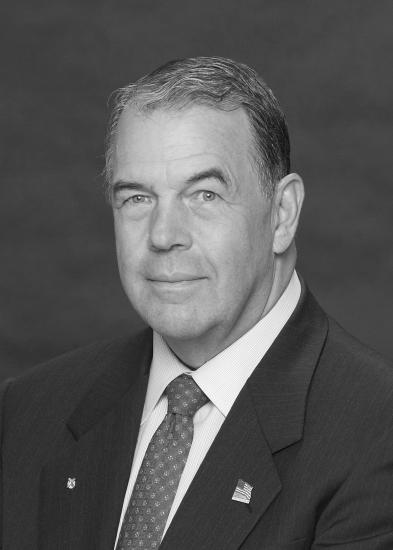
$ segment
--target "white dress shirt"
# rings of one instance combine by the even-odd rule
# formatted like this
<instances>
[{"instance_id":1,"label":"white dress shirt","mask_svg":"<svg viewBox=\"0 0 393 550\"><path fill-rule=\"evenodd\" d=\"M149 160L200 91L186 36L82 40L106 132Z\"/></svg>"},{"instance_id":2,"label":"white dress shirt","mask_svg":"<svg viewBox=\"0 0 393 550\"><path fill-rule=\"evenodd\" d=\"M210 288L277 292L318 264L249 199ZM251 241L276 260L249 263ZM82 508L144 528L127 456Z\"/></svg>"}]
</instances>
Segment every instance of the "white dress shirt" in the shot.
<instances>
[{"instance_id":1,"label":"white dress shirt","mask_svg":"<svg viewBox=\"0 0 393 550\"><path fill-rule=\"evenodd\" d=\"M116 545L122 523L143 458L153 435L165 417L167 410L167 398L163 393L168 384L181 374L186 373L191 375L210 401L198 410L194 417L194 434L192 444L166 524L163 536L168 528L188 488L219 430L241 390L253 371L272 344L296 307L301 293L301 284L295 271L288 286L272 309L246 333L227 348L195 370L191 370L176 357L159 334L153 333L153 356L140 428L128 485L125 496L116 541Z\"/></svg>"}]
</instances>

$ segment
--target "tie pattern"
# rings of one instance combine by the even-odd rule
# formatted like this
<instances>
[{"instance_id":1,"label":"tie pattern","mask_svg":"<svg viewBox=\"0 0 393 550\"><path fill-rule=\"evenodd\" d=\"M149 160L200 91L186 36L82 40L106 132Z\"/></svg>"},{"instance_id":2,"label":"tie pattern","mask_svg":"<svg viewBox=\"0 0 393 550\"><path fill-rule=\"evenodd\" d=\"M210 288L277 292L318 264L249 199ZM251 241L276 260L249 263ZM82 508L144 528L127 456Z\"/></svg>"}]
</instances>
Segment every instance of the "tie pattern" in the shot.
<instances>
[{"instance_id":1,"label":"tie pattern","mask_svg":"<svg viewBox=\"0 0 393 550\"><path fill-rule=\"evenodd\" d=\"M166 389L166 393L168 400L168 408L166 416L151 439L139 471L121 529L116 550L146 550L155 549L159 547L165 526L191 446L193 437L193 415L209 400L191 377L187 375L181 375L171 382Z\"/></svg>"}]
</instances>

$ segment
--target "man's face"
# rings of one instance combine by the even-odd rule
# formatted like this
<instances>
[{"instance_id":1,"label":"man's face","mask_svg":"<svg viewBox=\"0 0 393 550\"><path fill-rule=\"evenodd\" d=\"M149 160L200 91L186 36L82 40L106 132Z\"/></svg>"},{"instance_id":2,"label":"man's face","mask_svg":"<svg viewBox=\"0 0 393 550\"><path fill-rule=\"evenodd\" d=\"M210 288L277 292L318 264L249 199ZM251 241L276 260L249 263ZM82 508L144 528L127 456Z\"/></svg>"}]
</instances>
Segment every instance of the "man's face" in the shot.
<instances>
[{"instance_id":1,"label":"man's face","mask_svg":"<svg viewBox=\"0 0 393 550\"><path fill-rule=\"evenodd\" d=\"M225 112L202 106L193 106L176 112L159 110L142 115L131 108L125 110L120 119L113 160L113 203L118 262L123 286L132 304L146 322L171 343L188 341L203 343L204 339L215 336L218 349L222 343L232 341L248 330L261 316L271 288L273 266L271 204L261 193L259 179L251 159L253 147L249 122L243 110Z\"/></svg>"}]
</instances>

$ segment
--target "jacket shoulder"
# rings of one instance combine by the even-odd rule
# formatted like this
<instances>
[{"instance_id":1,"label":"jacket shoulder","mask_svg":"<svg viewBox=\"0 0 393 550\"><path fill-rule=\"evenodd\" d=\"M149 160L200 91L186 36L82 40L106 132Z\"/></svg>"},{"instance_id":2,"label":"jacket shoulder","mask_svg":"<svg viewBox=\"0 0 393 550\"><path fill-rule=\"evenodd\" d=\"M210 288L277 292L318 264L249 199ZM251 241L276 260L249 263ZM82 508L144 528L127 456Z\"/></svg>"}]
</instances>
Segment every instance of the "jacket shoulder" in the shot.
<instances>
[{"instance_id":1,"label":"jacket shoulder","mask_svg":"<svg viewBox=\"0 0 393 550\"><path fill-rule=\"evenodd\" d=\"M92 376L97 372L97 367L95 359L100 357L108 348L122 346L126 341L125 337L92 343L75 349L49 359L29 369L24 373L11 381L13 391L24 391L34 387L48 387L53 391L56 386L73 385L80 379Z\"/></svg>"},{"instance_id":2,"label":"jacket shoulder","mask_svg":"<svg viewBox=\"0 0 393 550\"><path fill-rule=\"evenodd\" d=\"M133 354L136 354L141 345L149 336L148 331L144 330L131 336L117 338L94 343L74 350L53 358L30 369L22 375L12 380L7 380L3 385L3 396L4 417L11 416L15 418L29 416L29 411L43 415L47 409L48 414L58 415L64 418L74 409L76 405L97 379L110 365L122 361L124 357L129 358L131 368Z\"/></svg>"},{"instance_id":3,"label":"jacket shoulder","mask_svg":"<svg viewBox=\"0 0 393 550\"><path fill-rule=\"evenodd\" d=\"M390 512L392 505L391 481L393 470L393 367L389 361L348 333L332 319L328 317L328 333L310 387L303 442L304 447L299 455L299 465L308 464L307 477L303 484L312 487L314 497L318 504L318 520L315 530L315 544L319 547L334 547L338 546L358 548L363 540L367 546L368 541L385 540L383 533L392 525Z\"/></svg>"},{"instance_id":4,"label":"jacket shoulder","mask_svg":"<svg viewBox=\"0 0 393 550\"><path fill-rule=\"evenodd\" d=\"M333 319L328 316L328 335L324 351L324 356L328 358L330 363L341 369L348 370L351 376L356 375L364 376L369 379L371 384L374 379L374 383L393 383L393 364L389 359L384 357L380 354L360 341L344 329Z\"/></svg>"},{"instance_id":5,"label":"jacket shoulder","mask_svg":"<svg viewBox=\"0 0 393 550\"><path fill-rule=\"evenodd\" d=\"M313 378L310 390L310 402L312 409L324 426L336 427L337 432L345 435L347 441L342 441L343 449L350 441L358 443L376 438L378 432L392 431L393 405L393 366L389 360L359 341L347 332L336 322L328 317L328 335Z\"/></svg>"}]
</instances>

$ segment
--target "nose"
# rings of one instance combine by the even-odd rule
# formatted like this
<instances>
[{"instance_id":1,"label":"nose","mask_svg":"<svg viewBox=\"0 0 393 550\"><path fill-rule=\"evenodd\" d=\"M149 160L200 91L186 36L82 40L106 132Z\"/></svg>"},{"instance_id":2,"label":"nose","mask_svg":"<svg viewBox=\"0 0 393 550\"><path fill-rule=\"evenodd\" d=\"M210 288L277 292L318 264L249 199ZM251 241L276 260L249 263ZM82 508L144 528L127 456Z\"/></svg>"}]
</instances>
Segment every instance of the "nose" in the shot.
<instances>
[{"instance_id":1,"label":"nose","mask_svg":"<svg viewBox=\"0 0 393 550\"><path fill-rule=\"evenodd\" d=\"M152 214L150 221L149 233L150 247L155 251L168 251L173 249L190 248L192 241L188 218L185 206L179 201L169 201L167 202L158 202Z\"/></svg>"}]
</instances>

